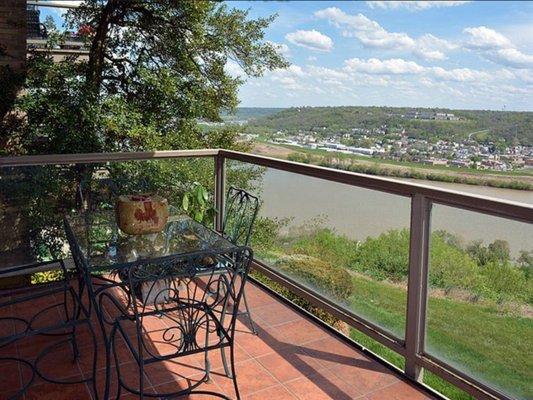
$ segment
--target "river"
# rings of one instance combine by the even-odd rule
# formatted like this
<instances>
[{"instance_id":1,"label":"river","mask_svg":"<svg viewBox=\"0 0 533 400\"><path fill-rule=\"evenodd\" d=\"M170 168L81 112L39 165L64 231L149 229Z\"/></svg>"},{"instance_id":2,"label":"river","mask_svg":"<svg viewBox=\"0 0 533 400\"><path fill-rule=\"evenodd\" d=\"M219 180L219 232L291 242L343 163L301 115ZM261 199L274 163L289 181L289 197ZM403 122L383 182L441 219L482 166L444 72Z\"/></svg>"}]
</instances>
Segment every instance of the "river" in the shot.
<instances>
[{"instance_id":1,"label":"river","mask_svg":"<svg viewBox=\"0 0 533 400\"><path fill-rule=\"evenodd\" d=\"M263 201L261 215L271 217L292 218L290 226L295 227L303 225L317 217L321 219L320 225L334 229L339 233L357 240L363 240L369 236L374 237L390 229L409 228L410 202L408 198L299 175L272 169L268 169L264 176L261 197ZM507 240L515 257L522 250L533 250L533 225L434 204L432 214L432 230L445 230L458 235L464 239L465 243L475 240L482 240L487 244L497 239ZM437 187L530 204L533 204L533 191L524 191L469 185L407 179L403 180Z\"/></svg>"}]
</instances>

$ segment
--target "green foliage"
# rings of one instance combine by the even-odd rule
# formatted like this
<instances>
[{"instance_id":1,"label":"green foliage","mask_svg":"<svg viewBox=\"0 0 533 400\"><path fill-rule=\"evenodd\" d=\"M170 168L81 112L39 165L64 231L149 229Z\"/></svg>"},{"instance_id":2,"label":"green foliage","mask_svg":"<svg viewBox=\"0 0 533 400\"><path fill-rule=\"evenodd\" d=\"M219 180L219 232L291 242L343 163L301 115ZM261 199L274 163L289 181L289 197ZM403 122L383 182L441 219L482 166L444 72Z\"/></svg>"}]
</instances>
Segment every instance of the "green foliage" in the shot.
<instances>
[{"instance_id":1,"label":"green foliage","mask_svg":"<svg viewBox=\"0 0 533 400\"><path fill-rule=\"evenodd\" d=\"M287 158L290 161L304 163L309 164L310 162L310 155L305 153L295 152L288 155Z\"/></svg>"},{"instance_id":2,"label":"green foliage","mask_svg":"<svg viewBox=\"0 0 533 400\"><path fill-rule=\"evenodd\" d=\"M60 270L52 270L54 271L50 271L38 272L31 275L31 284L36 284L52 282L58 281L62 279L63 279L64 275L62 271Z\"/></svg>"},{"instance_id":3,"label":"green foliage","mask_svg":"<svg viewBox=\"0 0 533 400\"><path fill-rule=\"evenodd\" d=\"M212 224L216 211L213 205L213 201L206 188L197 182L193 182L192 187L184 193L181 204L183 210L196 221L210 225Z\"/></svg>"},{"instance_id":4,"label":"green foliage","mask_svg":"<svg viewBox=\"0 0 533 400\"><path fill-rule=\"evenodd\" d=\"M262 217L258 215L256 218L252 232L251 241L251 246L254 250L255 254L266 257L269 251L273 249L277 246L279 238L279 231L288 224L288 219L268 218Z\"/></svg>"},{"instance_id":5,"label":"green foliage","mask_svg":"<svg viewBox=\"0 0 533 400\"><path fill-rule=\"evenodd\" d=\"M357 256L357 244L345 236L337 234L332 230L326 228L320 229L315 228L308 233L295 238L290 245L288 252L296 254L304 254L325 260L337 266L341 266L345 267L353 264Z\"/></svg>"},{"instance_id":6,"label":"green foliage","mask_svg":"<svg viewBox=\"0 0 533 400\"><path fill-rule=\"evenodd\" d=\"M247 75L259 76L266 70L287 67L287 63L272 44L264 39L264 32L275 17L251 19L246 11L232 9L226 4L207 1L183 1L163 0L158 2L85 0L80 8L67 12L67 28L74 31L81 27L91 27L85 41L89 50L88 60L74 56L55 63L49 51L61 44L66 38L65 34L56 29L50 19L46 21L49 38L44 52L36 52L28 58L25 81L21 83L22 95L16 99L17 81L8 69L0 69L1 106L0 139L2 155L145 151L208 148L226 148L243 151L249 148L249 144L237 141L239 130L236 126L205 132L197 124L198 119L219 120L221 112L231 111L237 104L237 90L243 79L228 74L224 67L230 61L239 64ZM120 193L134 193L141 190L161 193L172 204L180 203L191 182L197 181L208 190L212 190L212 163L183 163L173 161L112 163L100 166L90 165L66 166L16 171L17 185L13 185L14 204L24 203L26 207L21 216L31 220L30 235L34 250L39 256L60 251L61 217L66 211L80 206L77 196L82 181L91 186L91 181L104 177L116 181ZM259 177L263 170L244 167L227 174L244 183ZM209 209L200 204L192 213L198 218L209 220ZM1 198L2 203L13 205L9 199Z\"/></svg>"},{"instance_id":7,"label":"green foliage","mask_svg":"<svg viewBox=\"0 0 533 400\"><path fill-rule=\"evenodd\" d=\"M510 250L508 242L501 240L496 240L485 247L482 241L474 241L467 246L466 250L471 257L476 260L479 265L484 266L490 262L501 263L507 263L510 259Z\"/></svg>"},{"instance_id":8,"label":"green foliage","mask_svg":"<svg viewBox=\"0 0 533 400\"><path fill-rule=\"evenodd\" d=\"M349 274L346 269L334 264L329 263L314 257L302 254L293 254L279 258L274 266L281 271L285 272L291 276L302 281L302 282L315 288L321 293L329 295L334 299L341 302L346 302L353 292L353 285Z\"/></svg>"},{"instance_id":9,"label":"green foliage","mask_svg":"<svg viewBox=\"0 0 533 400\"><path fill-rule=\"evenodd\" d=\"M354 159L348 164L340 162L327 157L315 157L312 162L322 166L372 175L387 176L444 182L474 185L487 185L485 186L522 190L533 190L533 185L525 181L517 180L490 179L482 177L473 177L457 174L430 172L420 169L420 165L409 169L403 168L389 168L386 163L376 162L372 164L360 164ZM402 162L397 165L402 165Z\"/></svg>"},{"instance_id":10,"label":"green foliage","mask_svg":"<svg viewBox=\"0 0 533 400\"><path fill-rule=\"evenodd\" d=\"M522 250L517 260L518 264L523 271L526 277L529 279L532 277L533 269L533 251L528 251Z\"/></svg>"},{"instance_id":11,"label":"green foliage","mask_svg":"<svg viewBox=\"0 0 533 400\"><path fill-rule=\"evenodd\" d=\"M375 238L369 237L357 247L357 257L351 268L379 280L387 279L393 281L402 281L406 279L408 273L409 241L409 232L406 228L402 230L391 230Z\"/></svg>"},{"instance_id":12,"label":"green foliage","mask_svg":"<svg viewBox=\"0 0 533 400\"><path fill-rule=\"evenodd\" d=\"M414 109L402 107L349 107L302 107L285 109L273 114L251 121L250 125L256 127L263 127L277 131L296 132L300 131L307 132L315 131L320 134L327 135L333 133L350 133L352 128L363 128L368 129L379 128L386 124L389 131L399 131L405 129L409 136L432 141L439 139L447 139L460 140L466 139L470 133L480 131L484 133L478 137L482 142L492 141L498 144L509 145L521 144L526 145L533 143L533 112L509 112L482 110L467 110L429 109L417 108L416 111L453 113L463 119L459 121L424 120L401 118L405 114Z\"/></svg>"},{"instance_id":13,"label":"green foliage","mask_svg":"<svg viewBox=\"0 0 533 400\"><path fill-rule=\"evenodd\" d=\"M469 300L476 301L480 298L500 302L505 301L532 302L532 283L527 274L528 268L523 265L528 262L528 253L524 252L517 265L510 260L509 245L505 241L497 240L486 246L476 242L465 247L462 240L455 235L444 231L435 231L431 236L429 284L432 288L443 289L447 293L453 290L464 292ZM347 271L351 270L376 280L403 283L407 282L409 259L409 231L405 229L388 231L376 237L370 237L359 243L328 229L317 228L311 231L292 238L283 238L283 246L275 247L277 252L281 252L299 257L304 255L324 261Z\"/></svg>"},{"instance_id":14,"label":"green foliage","mask_svg":"<svg viewBox=\"0 0 533 400\"><path fill-rule=\"evenodd\" d=\"M456 288L473 291L479 291L483 284L480 275L480 267L465 251L458 247L450 244L442 235L434 233L431 238L430 257L430 267L429 280L432 287L442 288L448 290Z\"/></svg>"},{"instance_id":15,"label":"green foliage","mask_svg":"<svg viewBox=\"0 0 533 400\"><path fill-rule=\"evenodd\" d=\"M513 300L533 304L533 281L527 277L523 270L507 262L499 263L494 261L490 261L481 269L481 276L484 278L486 287L486 295L500 303L504 301Z\"/></svg>"}]
</instances>

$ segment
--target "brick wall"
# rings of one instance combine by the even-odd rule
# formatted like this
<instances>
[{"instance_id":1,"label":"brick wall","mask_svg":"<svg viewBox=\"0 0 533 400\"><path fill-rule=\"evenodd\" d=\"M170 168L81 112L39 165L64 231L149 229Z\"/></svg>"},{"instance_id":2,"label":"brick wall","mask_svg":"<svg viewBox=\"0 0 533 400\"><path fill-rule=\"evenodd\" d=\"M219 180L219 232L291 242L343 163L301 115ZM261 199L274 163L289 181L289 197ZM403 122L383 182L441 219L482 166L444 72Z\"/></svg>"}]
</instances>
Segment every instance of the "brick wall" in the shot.
<instances>
[{"instance_id":1,"label":"brick wall","mask_svg":"<svg viewBox=\"0 0 533 400\"><path fill-rule=\"evenodd\" d=\"M0 65L9 65L14 69L19 71L23 69L26 56L26 0L0 0Z\"/></svg>"}]
</instances>

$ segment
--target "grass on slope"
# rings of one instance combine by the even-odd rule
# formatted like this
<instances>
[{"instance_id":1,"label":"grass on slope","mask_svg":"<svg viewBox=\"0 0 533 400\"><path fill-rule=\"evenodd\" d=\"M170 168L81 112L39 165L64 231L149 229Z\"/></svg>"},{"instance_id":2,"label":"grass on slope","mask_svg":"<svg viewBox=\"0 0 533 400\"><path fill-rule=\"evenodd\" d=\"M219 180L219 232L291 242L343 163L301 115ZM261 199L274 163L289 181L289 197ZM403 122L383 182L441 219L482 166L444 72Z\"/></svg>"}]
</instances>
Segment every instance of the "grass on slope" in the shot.
<instances>
[{"instance_id":1,"label":"grass on slope","mask_svg":"<svg viewBox=\"0 0 533 400\"><path fill-rule=\"evenodd\" d=\"M431 353L464 371L519 398L533 398L533 355L533 319L501 315L496 306L474 304L442 298L429 297L428 316L427 349ZM352 306L355 311L370 317L373 321L403 337L405 321L406 290L388 284L360 277L354 277L355 293L352 299ZM403 358L390 350L385 348L357 331L352 331L352 338L396 365L403 366ZM462 400L471 398L456 388L431 374L425 374L425 382L452 399Z\"/></svg>"}]
</instances>

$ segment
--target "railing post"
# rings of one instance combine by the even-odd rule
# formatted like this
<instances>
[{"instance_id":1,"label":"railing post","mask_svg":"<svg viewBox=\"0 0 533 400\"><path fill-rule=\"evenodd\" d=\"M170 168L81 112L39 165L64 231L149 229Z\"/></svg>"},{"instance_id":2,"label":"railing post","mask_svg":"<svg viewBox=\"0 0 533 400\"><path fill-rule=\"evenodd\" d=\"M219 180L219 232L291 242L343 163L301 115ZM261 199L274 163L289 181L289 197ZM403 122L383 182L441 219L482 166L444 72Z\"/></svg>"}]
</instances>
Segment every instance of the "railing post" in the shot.
<instances>
[{"instance_id":1,"label":"railing post","mask_svg":"<svg viewBox=\"0 0 533 400\"><path fill-rule=\"evenodd\" d=\"M405 338L406 353L405 360L405 374L415 380L421 382L423 378L422 369L417 362L417 356L424 351L426 320L426 313L428 294L428 275L431 203L424 195L416 194L412 197L411 206L410 239L407 312L407 320Z\"/></svg>"},{"instance_id":2,"label":"railing post","mask_svg":"<svg viewBox=\"0 0 533 400\"><path fill-rule=\"evenodd\" d=\"M215 228L218 232L222 231L223 226L225 203L225 181L226 177L225 168L225 158L222 154L217 154L214 159L215 163L215 192L214 194L215 208L217 211L215 215L215 219L214 224Z\"/></svg>"}]
</instances>

